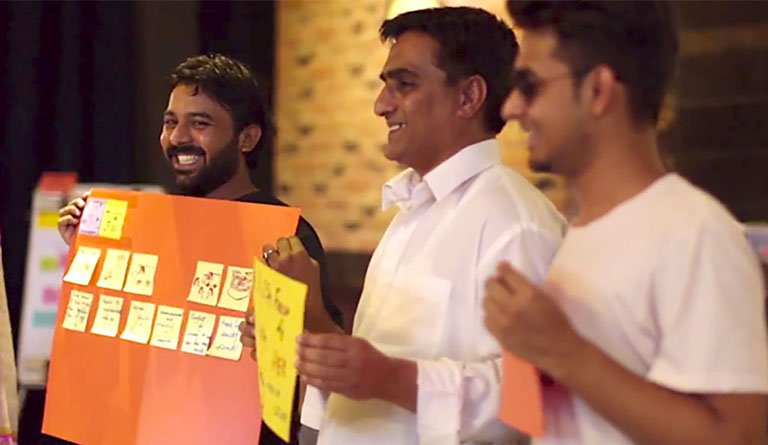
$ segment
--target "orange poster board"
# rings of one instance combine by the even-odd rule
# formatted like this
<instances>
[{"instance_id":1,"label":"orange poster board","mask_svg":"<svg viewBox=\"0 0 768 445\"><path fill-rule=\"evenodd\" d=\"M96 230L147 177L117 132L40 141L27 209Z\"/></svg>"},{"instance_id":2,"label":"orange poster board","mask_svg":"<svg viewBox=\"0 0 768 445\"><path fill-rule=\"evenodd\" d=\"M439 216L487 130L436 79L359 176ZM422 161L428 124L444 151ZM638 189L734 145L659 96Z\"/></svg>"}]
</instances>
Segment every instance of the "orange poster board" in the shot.
<instances>
[{"instance_id":1,"label":"orange poster board","mask_svg":"<svg viewBox=\"0 0 768 445\"><path fill-rule=\"evenodd\" d=\"M502 360L503 365L502 396L500 411L500 419L519 431L531 436L541 436L544 432L544 419L540 377L536 368L506 351L503 351Z\"/></svg>"},{"instance_id":2,"label":"orange poster board","mask_svg":"<svg viewBox=\"0 0 768 445\"><path fill-rule=\"evenodd\" d=\"M231 444L257 444L261 421L257 365L244 350L237 361L182 352L182 341L175 350L121 339L132 302L146 302L184 309L181 331L183 337L190 311L201 311L216 315L217 331L222 316L243 317L244 312L187 301L199 261L249 268L264 244L294 233L300 213L299 209L266 205L135 192L95 189L89 197L128 202L122 227L112 225L109 236L104 236L104 220L99 235L78 234L70 254L68 270L80 246L101 249L101 256L88 286L63 282L50 366L43 432L84 445ZM153 292L149 296L97 287L108 248L158 256ZM102 294L123 298L118 334L113 337L91 333ZM84 332L63 327L72 290L90 293L93 297Z\"/></svg>"}]
</instances>

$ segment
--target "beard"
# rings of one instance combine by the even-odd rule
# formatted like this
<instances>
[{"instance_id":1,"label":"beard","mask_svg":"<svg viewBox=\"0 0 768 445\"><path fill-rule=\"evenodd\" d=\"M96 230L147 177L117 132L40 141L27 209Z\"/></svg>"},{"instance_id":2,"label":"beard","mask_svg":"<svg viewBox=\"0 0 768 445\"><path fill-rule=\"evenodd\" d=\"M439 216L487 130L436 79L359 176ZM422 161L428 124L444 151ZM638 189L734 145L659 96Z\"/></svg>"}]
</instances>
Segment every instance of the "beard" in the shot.
<instances>
[{"instance_id":1,"label":"beard","mask_svg":"<svg viewBox=\"0 0 768 445\"><path fill-rule=\"evenodd\" d=\"M180 154L193 154L205 156L206 161L199 171L191 175L176 174L176 185L180 193L187 196L204 197L210 194L233 178L237 172L240 155L237 145L237 137L228 142L216 155L209 157L201 147L191 144L170 147L166 153L168 159Z\"/></svg>"},{"instance_id":2,"label":"beard","mask_svg":"<svg viewBox=\"0 0 768 445\"><path fill-rule=\"evenodd\" d=\"M553 169L552 165L549 161L538 159L534 159L533 157L529 157L528 163L530 168L533 172L540 173L553 173Z\"/></svg>"}]
</instances>

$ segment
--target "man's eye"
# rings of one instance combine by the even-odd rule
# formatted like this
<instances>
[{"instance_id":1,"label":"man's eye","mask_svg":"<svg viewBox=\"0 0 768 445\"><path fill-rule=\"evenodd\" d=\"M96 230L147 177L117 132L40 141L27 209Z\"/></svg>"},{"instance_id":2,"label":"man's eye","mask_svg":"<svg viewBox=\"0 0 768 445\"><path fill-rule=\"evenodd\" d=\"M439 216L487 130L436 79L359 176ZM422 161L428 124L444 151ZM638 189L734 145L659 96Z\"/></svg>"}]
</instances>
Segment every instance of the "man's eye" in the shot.
<instances>
[{"instance_id":1,"label":"man's eye","mask_svg":"<svg viewBox=\"0 0 768 445\"><path fill-rule=\"evenodd\" d=\"M209 123L205 121L193 121L193 128L195 128L199 129L204 128L210 126L210 123Z\"/></svg>"}]
</instances>

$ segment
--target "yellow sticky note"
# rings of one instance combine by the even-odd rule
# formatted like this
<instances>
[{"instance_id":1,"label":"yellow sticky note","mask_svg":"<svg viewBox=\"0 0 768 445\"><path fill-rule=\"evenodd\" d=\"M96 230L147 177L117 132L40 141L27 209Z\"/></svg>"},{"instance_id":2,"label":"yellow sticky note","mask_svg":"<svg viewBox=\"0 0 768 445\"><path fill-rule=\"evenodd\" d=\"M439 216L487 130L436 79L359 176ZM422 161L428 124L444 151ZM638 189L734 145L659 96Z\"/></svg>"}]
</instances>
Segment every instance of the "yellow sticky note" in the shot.
<instances>
[{"instance_id":1,"label":"yellow sticky note","mask_svg":"<svg viewBox=\"0 0 768 445\"><path fill-rule=\"evenodd\" d=\"M115 337L118 331L122 312L123 298L119 297L104 295L100 295L99 303L93 325L90 332L96 334L111 337Z\"/></svg>"},{"instance_id":2,"label":"yellow sticky note","mask_svg":"<svg viewBox=\"0 0 768 445\"><path fill-rule=\"evenodd\" d=\"M43 211L38 214L37 223L38 227L43 228L58 228L58 220L59 216L57 212L53 211Z\"/></svg>"},{"instance_id":3,"label":"yellow sticky note","mask_svg":"<svg viewBox=\"0 0 768 445\"><path fill-rule=\"evenodd\" d=\"M80 246L63 280L72 283L87 286L90 282L101 254L101 249L95 248Z\"/></svg>"},{"instance_id":4,"label":"yellow sticky note","mask_svg":"<svg viewBox=\"0 0 768 445\"><path fill-rule=\"evenodd\" d=\"M202 261L198 261L194 278L188 296L188 301L194 302L211 306L216 306L218 300L224 267L224 265Z\"/></svg>"},{"instance_id":5,"label":"yellow sticky note","mask_svg":"<svg viewBox=\"0 0 768 445\"><path fill-rule=\"evenodd\" d=\"M128 205L127 201L109 199L106 204L99 229L99 236L118 240L121 238L123 226L127 212Z\"/></svg>"},{"instance_id":6,"label":"yellow sticky note","mask_svg":"<svg viewBox=\"0 0 768 445\"><path fill-rule=\"evenodd\" d=\"M122 339L144 344L147 343L150 337L155 310L155 304L146 302L137 301L133 300L131 304L126 325L120 337Z\"/></svg>"},{"instance_id":7,"label":"yellow sticky note","mask_svg":"<svg viewBox=\"0 0 768 445\"><path fill-rule=\"evenodd\" d=\"M66 329L82 332L85 332L86 326L88 319L93 298L93 295L89 293L75 290L72 290L68 302L62 327Z\"/></svg>"},{"instance_id":8,"label":"yellow sticky note","mask_svg":"<svg viewBox=\"0 0 768 445\"><path fill-rule=\"evenodd\" d=\"M181 347L181 351L198 355L206 355L210 342L211 337L214 329L216 316L210 313L196 311L190 310L187 320L186 328Z\"/></svg>"},{"instance_id":9,"label":"yellow sticky note","mask_svg":"<svg viewBox=\"0 0 768 445\"><path fill-rule=\"evenodd\" d=\"M271 269L257 258L254 263L254 279L253 294L260 392L263 409L263 421L284 441L289 442L293 402L297 373L294 364L296 357L296 339L303 330L307 285L289 278Z\"/></svg>"},{"instance_id":10,"label":"yellow sticky note","mask_svg":"<svg viewBox=\"0 0 768 445\"><path fill-rule=\"evenodd\" d=\"M122 290L130 256L130 251L115 249L107 249L103 266L97 285L99 287L114 290Z\"/></svg>"},{"instance_id":11,"label":"yellow sticky note","mask_svg":"<svg viewBox=\"0 0 768 445\"><path fill-rule=\"evenodd\" d=\"M253 270L249 268L245 268L230 266L227 269L227 274L222 291L218 306L224 308L232 309L237 311L246 312L249 303L253 284Z\"/></svg>"},{"instance_id":12,"label":"yellow sticky note","mask_svg":"<svg viewBox=\"0 0 768 445\"><path fill-rule=\"evenodd\" d=\"M151 296L153 292L154 284L154 279L158 262L158 256L150 254L134 253L131 260L130 266L128 270L128 274L123 291L142 295Z\"/></svg>"},{"instance_id":13,"label":"yellow sticky note","mask_svg":"<svg viewBox=\"0 0 768 445\"><path fill-rule=\"evenodd\" d=\"M178 346L184 311L183 309L175 307L160 305L158 308L151 340L150 345L168 349L176 350Z\"/></svg>"},{"instance_id":14,"label":"yellow sticky note","mask_svg":"<svg viewBox=\"0 0 768 445\"><path fill-rule=\"evenodd\" d=\"M239 326L244 320L244 318L220 315L216 334L212 343L207 353L207 355L236 361L240 359L242 349L242 345L240 341L240 335Z\"/></svg>"}]
</instances>

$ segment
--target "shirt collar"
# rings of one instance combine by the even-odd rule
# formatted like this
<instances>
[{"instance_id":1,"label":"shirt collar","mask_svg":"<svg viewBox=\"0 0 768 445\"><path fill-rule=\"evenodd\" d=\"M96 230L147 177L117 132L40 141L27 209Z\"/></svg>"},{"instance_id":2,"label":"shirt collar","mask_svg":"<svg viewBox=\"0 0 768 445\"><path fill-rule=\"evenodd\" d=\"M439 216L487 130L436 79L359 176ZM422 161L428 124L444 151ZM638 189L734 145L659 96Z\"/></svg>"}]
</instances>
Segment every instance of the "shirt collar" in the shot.
<instances>
[{"instance_id":1,"label":"shirt collar","mask_svg":"<svg viewBox=\"0 0 768 445\"><path fill-rule=\"evenodd\" d=\"M491 166L501 162L499 143L494 139L487 139L464 148L426 174L422 180L419 174L411 168L406 169L385 183L382 190L382 208L384 212L396 203L402 210L406 210L425 201L429 198L439 201L446 197L461 184Z\"/></svg>"}]
</instances>

